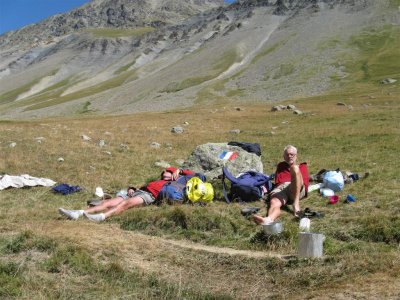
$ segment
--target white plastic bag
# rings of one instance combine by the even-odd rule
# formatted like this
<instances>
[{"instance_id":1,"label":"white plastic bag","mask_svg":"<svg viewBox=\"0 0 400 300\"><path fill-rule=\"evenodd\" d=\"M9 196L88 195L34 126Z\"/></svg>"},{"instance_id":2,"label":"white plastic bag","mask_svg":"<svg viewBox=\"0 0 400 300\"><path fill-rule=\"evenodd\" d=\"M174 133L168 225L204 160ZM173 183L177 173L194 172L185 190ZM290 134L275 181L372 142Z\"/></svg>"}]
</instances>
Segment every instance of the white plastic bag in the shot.
<instances>
[{"instance_id":1,"label":"white plastic bag","mask_svg":"<svg viewBox=\"0 0 400 300\"><path fill-rule=\"evenodd\" d=\"M334 192L338 192L342 190L344 187L344 179L342 173L339 171L329 171L325 173L323 180L324 188L327 188L333 190Z\"/></svg>"}]
</instances>

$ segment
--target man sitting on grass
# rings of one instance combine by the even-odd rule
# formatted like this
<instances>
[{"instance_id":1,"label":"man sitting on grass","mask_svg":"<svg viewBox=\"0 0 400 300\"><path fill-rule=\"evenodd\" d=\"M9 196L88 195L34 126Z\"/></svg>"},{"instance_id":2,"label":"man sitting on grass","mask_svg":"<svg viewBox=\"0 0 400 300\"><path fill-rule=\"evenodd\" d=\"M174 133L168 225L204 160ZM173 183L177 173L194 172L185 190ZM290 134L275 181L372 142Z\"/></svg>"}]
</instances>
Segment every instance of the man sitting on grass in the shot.
<instances>
[{"instance_id":1,"label":"man sitting on grass","mask_svg":"<svg viewBox=\"0 0 400 300\"><path fill-rule=\"evenodd\" d=\"M291 145L289 145L284 148L283 156L284 160L278 164L275 175L275 187L271 192L268 212L268 216L264 218L258 215L253 215L253 220L259 225L269 224L275 221L279 216L281 212L281 207L287 205L292 204L295 217L301 217L300 200L307 196L309 181L309 175L306 163L296 164L297 160L297 148Z\"/></svg>"},{"instance_id":2,"label":"man sitting on grass","mask_svg":"<svg viewBox=\"0 0 400 300\"><path fill-rule=\"evenodd\" d=\"M190 175L195 174L189 170L183 170L170 167L166 169L162 172L160 180L153 181L142 187L139 190L132 187L128 188L127 195L119 196L109 200L104 201L99 205L83 210L67 210L63 208L59 208L59 213L70 219L75 220L82 216L84 216L93 221L100 222L110 217L121 213L131 208L145 205L149 205L154 202L165 183L177 180L182 175Z\"/></svg>"}]
</instances>

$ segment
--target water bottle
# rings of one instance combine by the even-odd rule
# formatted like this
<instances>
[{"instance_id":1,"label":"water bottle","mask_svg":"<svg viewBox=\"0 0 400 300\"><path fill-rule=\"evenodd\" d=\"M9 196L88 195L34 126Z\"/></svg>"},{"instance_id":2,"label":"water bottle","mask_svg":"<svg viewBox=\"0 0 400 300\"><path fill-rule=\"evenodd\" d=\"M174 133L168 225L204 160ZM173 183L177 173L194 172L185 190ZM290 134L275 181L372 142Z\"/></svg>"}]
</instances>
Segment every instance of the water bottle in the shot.
<instances>
[{"instance_id":1,"label":"water bottle","mask_svg":"<svg viewBox=\"0 0 400 300\"><path fill-rule=\"evenodd\" d=\"M310 219L305 217L306 218L302 218L300 221L299 227L302 232L309 232L310 230L310 223L311 223Z\"/></svg>"}]
</instances>

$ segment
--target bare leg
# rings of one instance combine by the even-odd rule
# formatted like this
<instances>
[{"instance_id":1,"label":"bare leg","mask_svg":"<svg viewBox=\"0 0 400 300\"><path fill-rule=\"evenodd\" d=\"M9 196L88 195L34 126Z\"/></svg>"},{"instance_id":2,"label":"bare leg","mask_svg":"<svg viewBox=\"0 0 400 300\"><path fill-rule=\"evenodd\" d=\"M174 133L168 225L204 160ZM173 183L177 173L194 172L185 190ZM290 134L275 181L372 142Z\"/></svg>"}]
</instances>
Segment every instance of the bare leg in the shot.
<instances>
[{"instance_id":1,"label":"bare leg","mask_svg":"<svg viewBox=\"0 0 400 300\"><path fill-rule=\"evenodd\" d=\"M277 198L278 197L273 197L270 202L270 206L268 211L268 215L267 217L263 217L259 215L253 215L252 218L255 223L259 225L262 225L271 223L275 221L279 216L281 212L282 201Z\"/></svg>"},{"instance_id":2,"label":"bare leg","mask_svg":"<svg viewBox=\"0 0 400 300\"><path fill-rule=\"evenodd\" d=\"M144 200L140 197L136 196L137 197L130 198L127 200L122 201L121 203L114 207L110 209L104 214L105 218L107 218L111 216L119 214L131 208L136 207L142 206L144 204Z\"/></svg>"},{"instance_id":3,"label":"bare leg","mask_svg":"<svg viewBox=\"0 0 400 300\"><path fill-rule=\"evenodd\" d=\"M120 204L121 202L125 201L122 197L118 197L116 198L104 201L100 204L100 205L89 208L85 210L85 213L91 213L89 214L101 212L116 206Z\"/></svg>"},{"instance_id":4,"label":"bare leg","mask_svg":"<svg viewBox=\"0 0 400 300\"><path fill-rule=\"evenodd\" d=\"M303 185L303 179L298 165L293 165L290 167L291 177L290 192L291 198L293 201L293 210L295 215L297 215L296 213L300 211L300 194L301 188Z\"/></svg>"},{"instance_id":5,"label":"bare leg","mask_svg":"<svg viewBox=\"0 0 400 300\"><path fill-rule=\"evenodd\" d=\"M268 211L268 217L273 221L274 221L279 217L281 212L282 202L279 198L275 197L273 197L270 201L270 207Z\"/></svg>"}]
</instances>

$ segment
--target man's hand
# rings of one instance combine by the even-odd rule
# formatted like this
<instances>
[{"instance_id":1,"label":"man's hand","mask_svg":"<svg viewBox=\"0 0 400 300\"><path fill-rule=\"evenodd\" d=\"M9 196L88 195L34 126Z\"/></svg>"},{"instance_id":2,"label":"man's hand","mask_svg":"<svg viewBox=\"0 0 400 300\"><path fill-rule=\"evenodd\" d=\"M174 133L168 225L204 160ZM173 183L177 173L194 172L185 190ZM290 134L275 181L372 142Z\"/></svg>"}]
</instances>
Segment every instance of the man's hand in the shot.
<instances>
[{"instance_id":1,"label":"man's hand","mask_svg":"<svg viewBox=\"0 0 400 300\"><path fill-rule=\"evenodd\" d=\"M180 173L181 171L182 170L178 169L172 174L172 179L175 180L176 180L180 177Z\"/></svg>"},{"instance_id":2,"label":"man's hand","mask_svg":"<svg viewBox=\"0 0 400 300\"><path fill-rule=\"evenodd\" d=\"M131 187L129 188L128 189L127 193L128 197L132 197L136 189Z\"/></svg>"}]
</instances>

